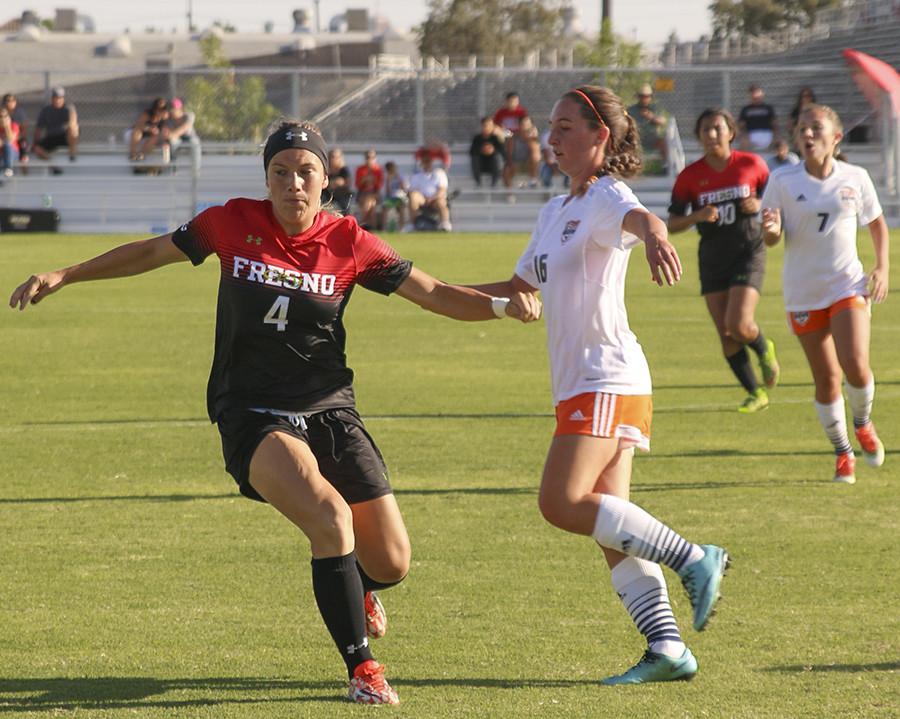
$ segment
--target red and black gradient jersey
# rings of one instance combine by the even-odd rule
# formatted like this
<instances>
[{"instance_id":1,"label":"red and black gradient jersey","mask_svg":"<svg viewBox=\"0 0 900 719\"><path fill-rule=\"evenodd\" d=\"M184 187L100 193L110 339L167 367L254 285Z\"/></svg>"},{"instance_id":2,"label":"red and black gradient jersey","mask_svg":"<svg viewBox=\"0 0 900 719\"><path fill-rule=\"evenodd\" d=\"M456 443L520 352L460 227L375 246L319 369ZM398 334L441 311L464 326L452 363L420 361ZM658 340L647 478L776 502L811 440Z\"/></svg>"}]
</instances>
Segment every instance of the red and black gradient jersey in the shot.
<instances>
[{"instance_id":1,"label":"red and black gradient jersey","mask_svg":"<svg viewBox=\"0 0 900 719\"><path fill-rule=\"evenodd\" d=\"M343 313L355 284L386 295L396 290L410 274L413 263L403 259L386 243L360 228L355 219L319 212L312 227L298 236L288 236L274 216L270 202L240 198L206 210L173 233L173 242L197 266L213 252L219 257L221 272L217 305L215 352L208 385L207 404L210 418L214 423L224 410L232 408L269 408L297 412L312 412L355 405L352 387L353 372L346 365Z\"/></svg>"},{"instance_id":2,"label":"red and black gradient jersey","mask_svg":"<svg viewBox=\"0 0 900 719\"><path fill-rule=\"evenodd\" d=\"M707 205L717 205L718 221L697 223L700 239L700 264L726 265L749 250L756 250L762 247L760 214L743 214L738 204L747 197L761 197L769 174L766 164L761 157L753 153L732 151L725 169L719 173L702 158L687 166L678 176L672 191L669 214L685 216Z\"/></svg>"}]
</instances>

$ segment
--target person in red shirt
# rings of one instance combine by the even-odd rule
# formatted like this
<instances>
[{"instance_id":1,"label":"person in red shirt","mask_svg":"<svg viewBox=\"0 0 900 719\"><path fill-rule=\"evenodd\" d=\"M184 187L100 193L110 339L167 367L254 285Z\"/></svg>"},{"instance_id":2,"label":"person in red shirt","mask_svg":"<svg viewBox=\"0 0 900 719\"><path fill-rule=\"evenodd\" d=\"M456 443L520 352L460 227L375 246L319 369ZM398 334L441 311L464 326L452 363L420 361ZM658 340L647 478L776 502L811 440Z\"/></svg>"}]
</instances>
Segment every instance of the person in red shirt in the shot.
<instances>
[{"instance_id":1,"label":"person in red shirt","mask_svg":"<svg viewBox=\"0 0 900 719\"><path fill-rule=\"evenodd\" d=\"M520 103L520 95L516 92L510 92L506 95L504 104L495 113L493 117L494 124L503 130L506 136L504 157L505 165L511 167L514 160L514 155L521 125L522 119L528 116L528 112Z\"/></svg>"},{"instance_id":2,"label":"person in red shirt","mask_svg":"<svg viewBox=\"0 0 900 719\"><path fill-rule=\"evenodd\" d=\"M696 224L700 235L699 254L701 290L720 339L723 352L732 371L748 395L738 409L744 413L756 412L769 406L765 388L760 387L745 348L749 346L758 357L765 386L771 388L776 385L780 371L773 342L765 338L754 317L764 276L766 254L761 232L760 199L769 175L766 163L756 154L732 150L731 146L737 131L735 120L728 111L720 108L711 108L700 113L695 126L695 133L703 145L704 156L684 169L678 176L673 188L667 225L671 232L681 232Z\"/></svg>"},{"instance_id":3,"label":"person in red shirt","mask_svg":"<svg viewBox=\"0 0 900 719\"><path fill-rule=\"evenodd\" d=\"M269 503L308 537L312 555L312 584L319 611L347 667L350 700L368 704L397 704L399 699L384 677L384 667L374 660L368 640L385 634L385 612L374 590L392 587L405 577L410 567L410 543L381 455L355 408L351 369L346 366L344 312L356 285L386 295L394 293L426 309L459 320L486 320L509 315L526 322L539 318L541 305L530 293L514 292L510 298L493 297L475 289L442 283L398 255L389 245L360 227L354 218L337 216L322 209L322 191L328 184L327 149L319 129L310 123L283 121L269 134L262 157L269 199L232 199L224 205L209 208L173 232L119 246L86 262L30 277L13 292L9 305L20 310L75 282L136 275L174 262L200 263L216 254L220 268L214 356L207 389L208 413L221 435L226 468L244 496ZM247 607L248 616L266 612L266 607Z\"/></svg>"},{"instance_id":4,"label":"person in red shirt","mask_svg":"<svg viewBox=\"0 0 900 719\"><path fill-rule=\"evenodd\" d=\"M372 229L377 227L378 211L384 180L383 170L377 160L376 151L369 148L365 153L365 163L357 168L355 172L355 184L357 192L357 201L360 224L365 229Z\"/></svg>"}]
</instances>

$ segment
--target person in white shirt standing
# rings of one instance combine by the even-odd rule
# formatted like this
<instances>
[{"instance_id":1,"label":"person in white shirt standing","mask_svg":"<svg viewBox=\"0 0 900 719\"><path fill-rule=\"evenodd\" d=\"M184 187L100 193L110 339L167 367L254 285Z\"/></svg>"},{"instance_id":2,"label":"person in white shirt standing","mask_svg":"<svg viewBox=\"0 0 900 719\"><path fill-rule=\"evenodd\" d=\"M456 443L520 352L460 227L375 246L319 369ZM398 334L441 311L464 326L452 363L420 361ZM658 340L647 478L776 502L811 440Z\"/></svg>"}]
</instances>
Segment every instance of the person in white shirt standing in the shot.
<instances>
[{"instance_id":1,"label":"person in white shirt standing","mask_svg":"<svg viewBox=\"0 0 900 719\"><path fill-rule=\"evenodd\" d=\"M854 422L855 433L869 466L882 466L886 452L870 418L876 388L869 358L871 302L881 303L888 295L889 267L889 243L888 228L872 182L865 169L834 159L843 134L839 116L828 106L810 105L800 115L796 130L797 143L803 153L803 163L774 172L762 197L764 242L773 247L785 232L783 291L789 322L807 357L815 384L815 406L821 423L837 454L834 482L855 483L855 459L848 435L841 385L842 375ZM857 254L857 224L868 226L875 250L875 266L867 275Z\"/></svg>"},{"instance_id":2,"label":"person in white shirt standing","mask_svg":"<svg viewBox=\"0 0 900 719\"><path fill-rule=\"evenodd\" d=\"M571 193L551 199L542 209L530 242L509 281L480 286L480 290L493 295L541 292L545 310L557 427L545 463L538 503L545 520L564 530L593 538L601 547L611 571L612 584L649 645L641 660L624 674L605 679L604 684L624 684L691 679L697 672L697 661L683 643L671 608L661 564L678 572L692 602L694 629L703 630L711 616L729 558L722 547L692 544L628 499L634 446L648 451L652 410L650 373L641 346L629 328L624 299L624 282L631 249L642 242L653 280L659 285L675 283L681 276L681 262L668 238L665 224L645 209L623 181L640 170L639 133L616 94L603 87L584 86L563 94L552 110L549 141L560 169L571 179Z\"/></svg>"}]
</instances>

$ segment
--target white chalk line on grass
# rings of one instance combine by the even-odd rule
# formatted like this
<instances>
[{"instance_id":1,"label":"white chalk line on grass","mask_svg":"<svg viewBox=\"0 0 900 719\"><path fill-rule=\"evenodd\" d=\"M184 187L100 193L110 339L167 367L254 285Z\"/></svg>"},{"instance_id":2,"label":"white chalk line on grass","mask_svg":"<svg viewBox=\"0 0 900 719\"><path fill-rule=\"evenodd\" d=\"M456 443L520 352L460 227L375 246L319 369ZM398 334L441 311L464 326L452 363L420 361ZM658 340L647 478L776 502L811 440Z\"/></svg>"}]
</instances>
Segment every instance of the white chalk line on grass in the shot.
<instances>
[{"instance_id":1,"label":"white chalk line on grass","mask_svg":"<svg viewBox=\"0 0 900 719\"><path fill-rule=\"evenodd\" d=\"M59 421L41 423L37 422L15 425L0 425L0 434L17 434L31 432L120 430L124 428L139 430L146 429L211 427L210 421L203 419L177 419L135 420L124 419L97 422ZM479 420L518 419L548 419L553 417L553 413L464 413L454 414L402 413L385 415L377 414L367 414L363 417L366 422L385 422L419 420ZM694 403L696 404L660 405L654 407L654 414L675 414L681 412L706 412L734 411L736 405L732 403ZM771 406L785 405L812 404L811 394L807 397L778 399L774 400ZM900 398L900 391L876 391L876 407L879 402Z\"/></svg>"}]
</instances>

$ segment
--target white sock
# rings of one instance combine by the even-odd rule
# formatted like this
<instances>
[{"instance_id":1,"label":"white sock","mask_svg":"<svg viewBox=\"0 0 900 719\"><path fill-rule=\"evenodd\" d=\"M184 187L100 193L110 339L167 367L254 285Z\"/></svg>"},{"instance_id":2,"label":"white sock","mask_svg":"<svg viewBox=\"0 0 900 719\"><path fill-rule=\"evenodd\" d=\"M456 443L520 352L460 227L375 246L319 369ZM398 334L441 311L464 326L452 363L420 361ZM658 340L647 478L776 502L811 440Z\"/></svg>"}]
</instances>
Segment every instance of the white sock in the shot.
<instances>
[{"instance_id":1,"label":"white sock","mask_svg":"<svg viewBox=\"0 0 900 719\"><path fill-rule=\"evenodd\" d=\"M688 565L702 558L705 554L700 547L689 542L641 508L626 500L603 493L592 536L602 546L616 550L624 554L663 564L678 572Z\"/></svg>"},{"instance_id":2,"label":"white sock","mask_svg":"<svg viewBox=\"0 0 900 719\"><path fill-rule=\"evenodd\" d=\"M627 557L610 570L612 583L622 602L638 629L646 638L651 651L677 658L684 654L685 646L679 632L670 604L666 584L661 567L658 564L634 557Z\"/></svg>"},{"instance_id":3,"label":"white sock","mask_svg":"<svg viewBox=\"0 0 900 719\"><path fill-rule=\"evenodd\" d=\"M868 384L863 387L856 387L850 384L845 379L844 386L852 413L854 426L858 428L867 424L870 420L870 416L875 394L875 387L874 376L871 376Z\"/></svg>"},{"instance_id":4,"label":"white sock","mask_svg":"<svg viewBox=\"0 0 900 719\"><path fill-rule=\"evenodd\" d=\"M842 396L830 404L825 404L814 401L819 420L827 436L834 446L836 454L845 454L852 451L847 431L844 401Z\"/></svg>"}]
</instances>

